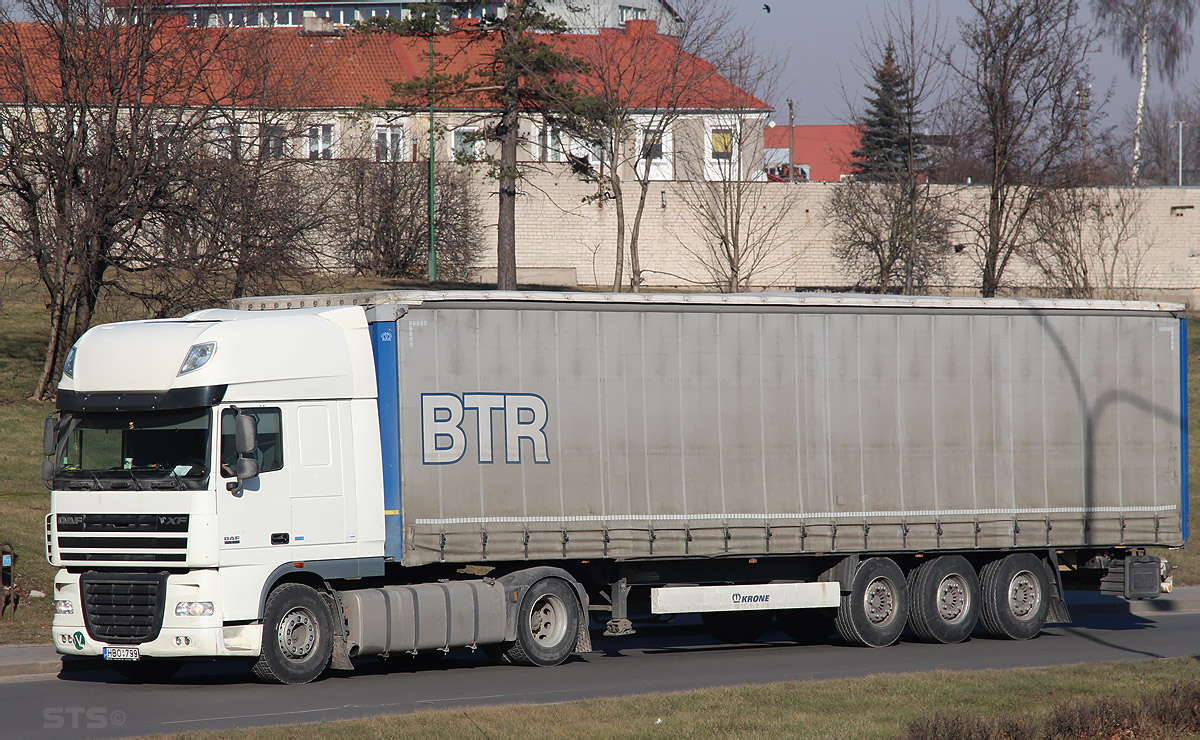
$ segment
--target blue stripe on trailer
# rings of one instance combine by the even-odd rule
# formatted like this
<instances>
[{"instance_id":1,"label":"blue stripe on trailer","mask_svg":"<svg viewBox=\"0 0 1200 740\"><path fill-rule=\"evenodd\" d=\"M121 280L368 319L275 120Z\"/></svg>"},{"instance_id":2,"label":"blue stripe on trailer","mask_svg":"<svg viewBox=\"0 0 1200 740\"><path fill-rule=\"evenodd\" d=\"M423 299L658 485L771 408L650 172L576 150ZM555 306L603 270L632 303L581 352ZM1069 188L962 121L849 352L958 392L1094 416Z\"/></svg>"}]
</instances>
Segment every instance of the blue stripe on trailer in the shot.
<instances>
[{"instance_id":1,"label":"blue stripe on trailer","mask_svg":"<svg viewBox=\"0 0 1200 740\"><path fill-rule=\"evenodd\" d=\"M401 480L400 461L399 396L398 361L396 334L396 325L394 321L380 321L371 324L371 338L376 372L379 426L382 457L385 531L385 554L399 560L402 554Z\"/></svg>"},{"instance_id":2,"label":"blue stripe on trailer","mask_svg":"<svg viewBox=\"0 0 1200 740\"><path fill-rule=\"evenodd\" d=\"M1188 381L1187 358L1188 354L1187 325L1186 319L1180 319L1180 419L1181 441L1181 511L1183 540L1187 541L1189 533L1189 476L1188 453Z\"/></svg>"}]
</instances>

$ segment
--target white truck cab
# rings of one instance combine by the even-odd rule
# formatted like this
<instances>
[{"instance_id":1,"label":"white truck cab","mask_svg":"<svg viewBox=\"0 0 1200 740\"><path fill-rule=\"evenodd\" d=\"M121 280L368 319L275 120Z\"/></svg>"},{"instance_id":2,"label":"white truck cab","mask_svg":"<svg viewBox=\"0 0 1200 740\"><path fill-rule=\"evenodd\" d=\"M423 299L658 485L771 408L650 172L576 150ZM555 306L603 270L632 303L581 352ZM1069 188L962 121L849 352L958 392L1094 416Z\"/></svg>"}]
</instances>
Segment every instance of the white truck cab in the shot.
<instances>
[{"instance_id":1,"label":"white truck cab","mask_svg":"<svg viewBox=\"0 0 1200 740\"><path fill-rule=\"evenodd\" d=\"M375 380L368 328L361 307L333 307L269 315L227 310L204 310L177 320L154 320L95 326L71 350L58 393L59 416L48 419L43 473L53 492L46 539L48 561L61 568L55 578L53 640L60 653L126 659L213 656L255 656L260 653L266 588L283 570L302 580L381 574L383 553L382 490ZM257 443L239 459L235 429L238 416L253 417ZM304 640L302 622L280 639Z\"/></svg>"}]
</instances>

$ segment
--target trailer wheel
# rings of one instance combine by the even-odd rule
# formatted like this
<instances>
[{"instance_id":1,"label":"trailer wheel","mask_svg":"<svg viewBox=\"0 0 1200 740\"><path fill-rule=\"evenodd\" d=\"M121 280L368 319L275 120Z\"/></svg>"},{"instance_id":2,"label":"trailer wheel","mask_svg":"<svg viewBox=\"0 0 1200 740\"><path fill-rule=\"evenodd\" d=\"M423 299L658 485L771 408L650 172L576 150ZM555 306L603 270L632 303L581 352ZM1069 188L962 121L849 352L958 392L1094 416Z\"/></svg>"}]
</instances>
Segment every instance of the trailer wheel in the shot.
<instances>
[{"instance_id":1,"label":"trailer wheel","mask_svg":"<svg viewBox=\"0 0 1200 740\"><path fill-rule=\"evenodd\" d=\"M846 641L854 645L870 647L882 647L890 645L898 639L906 624L908 611L908 587L903 573L893 560L885 557L873 557L861 563L852 580L850 593L842 595L836 618L837 631Z\"/></svg>"},{"instance_id":2,"label":"trailer wheel","mask_svg":"<svg viewBox=\"0 0 1200 740\"><path fill-rule=\"evenodd\" d=\"M908 579L909 591L909 625L924 642L949 644L964 641L974 629L979 617L980 590L978 576L970 563L960 555L948 555L927 560L910 572Z\"/></svg>"},{"instance_id":3,"label":"trailer wheel","mask_svg":"<svg viewBox=\"0 0 1200 740\"><path fill-rule=\"evenodd\" d=\"M770 611L762 610L741 612L703 612L701 616L704 627L718 641L731 644L748 643L755 642L771 628L773 615Z\"/></svg>"},{"instance_id":4,"label":"trailer wheel","mask_svg":"<svg viewBox=\"0 0 1200 740\"><path fill-rule=\"evenodd\" d=\"M1031 639L1040 632L1046 621L1049 603L1050 587L1044 565L1038 557L1029 553L1016 553L988 563L981 570L981 623L991 636L1017 640Z\"/></svg>"},{"instance_id":5,"label":"trailer wheel","mask_svg":"<svg viewBox=\"0 0 1200 740\"><path fill-rule=\"evenodd\" d=\"M559 578L549 577L540 580L531 585L522 599L517 617L517 638L504 653L508 661L517 664L539 666L553 666L564 662L574 651L578 635L581 610L579 600L571 586Z\"/></svg>"},{"instance_id":6,"label":"trailer wheel","mask_svg":"<svg viewBox=\"0 0 1200 740\"><path fill-rule=\"evenodd\" d=\"M276 588L268 597L265 607L262 652L252 669L256 676L267 682L287 684L309 683L319 677L329 665L333 646L333 627L328 608L316 590L303 584L287 583Z\"/></svg>"},{"instance_id":7,"label":"trailer wheel","mask_svg":"<svg viewBox=\"0 0 1200 740\"><path fill-rule=\"evenodd\" d=\"M804 608L784 610L777 613L776 618L781 628L795 641L807 644L821 642L836 630L836 608Z\"/></svg>"}]
</instances>

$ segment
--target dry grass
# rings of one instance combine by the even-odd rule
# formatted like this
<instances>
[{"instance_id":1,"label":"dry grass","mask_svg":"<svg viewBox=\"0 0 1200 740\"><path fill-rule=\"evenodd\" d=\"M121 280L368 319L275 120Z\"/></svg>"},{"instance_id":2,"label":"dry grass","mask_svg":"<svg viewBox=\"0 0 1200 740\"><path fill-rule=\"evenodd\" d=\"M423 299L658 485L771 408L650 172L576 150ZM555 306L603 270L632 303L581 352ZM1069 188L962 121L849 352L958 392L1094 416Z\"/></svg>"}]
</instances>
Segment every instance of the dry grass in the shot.
<instances>
[{"instance_id":1,"label":"dry grass","mask_svg":"<svg viewBox=\"0 0 1200 740\"><path fill-rule=\"evenodd\" d=\"M1145 737L1153 734L1120 734L1133 718L1169 718L1172 713L1192 723L1184 732L1198 732L1196 702L1200 700L1200 665L1191 658L1066 666L1053 668L889 675L831 681L767 684L545 705L517 705L434 711L357 720L169 736L197 740L238 737L259 740L318 737L349 739L403 737L442 738L481 737L493 738L570 736L581 738L636 737L694 737L933 738L1000 738L1003 734L955 734L956 729L1031 727L1043 732L1028 737ZM1162 726L1146 723L1135 726L1148 733ZM1153 702L1163 703L1163 709L1138 710ZM1079 733L1045 735L1047 729ZM1180 736L1178 731L1157 736Z\"/></svg>"}]
</instances>

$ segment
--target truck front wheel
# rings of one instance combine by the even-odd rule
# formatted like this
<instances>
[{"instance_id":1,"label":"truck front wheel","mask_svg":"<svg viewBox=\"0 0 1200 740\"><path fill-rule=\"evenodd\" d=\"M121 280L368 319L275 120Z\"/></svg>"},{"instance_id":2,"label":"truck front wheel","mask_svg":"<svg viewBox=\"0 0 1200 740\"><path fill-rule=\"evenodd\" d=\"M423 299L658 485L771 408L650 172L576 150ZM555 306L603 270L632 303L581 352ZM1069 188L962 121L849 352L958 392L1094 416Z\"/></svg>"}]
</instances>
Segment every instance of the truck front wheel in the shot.
<instances>
[{"instance_id":1,"label":"truck front wheel","mask_svg":"<svg viewBox=\"0 0 1200 740\"><path fill-rule=\"evenodd\" d=\"M854 645L869 647L884 647L894 643L904 630L908 612L908 593L907 582L903 573L893 560L885 557L875 557L862 562L852 578L850 592L842 595L836 618L836 627L843 639Z\"/></svg>"},{"instance_id":2,"label":"truck front wheel","mask_svg":"<svg viewBox=\"0 0 1200 740\"><path fill-rule=\"evenodd\" d=\"M316 590L303 584L289 583L278 587L269 595L265 607L262 651L259 660L251 667L256 676L267 682L287 684L307 683L319 677L329 664L332 653L332 620L327 607Z\"/></svg>"},{"instance_id":3,"label":"truck front wheel","mask_svg":"<svg viewBox=\"0 0 1200 740\"><path fill-rule=\"evenodd\" d=\"M981 621L988 633L995 637L1019 640L1029 639L1037 635L1045 624L1049 605L1050 587L1046 570L1041 559L1030 553L1015 553L984 565L980 574L982 596Z\"/></svg>"},{"instance_id":4,"label":"truck front wheel","mask_svg":"<svg viewBox=\"0 0 1200 740\"><path fill-rule=\"evenodd\" d=\"M559 578L550 577L541 579L530 586L521 601L516 623L517 637L504 654L508 661L517 664L540 666L553 666L564 662L574 651L580 628L580 602L569 584Z\"/></svg>"}]
</instances>

